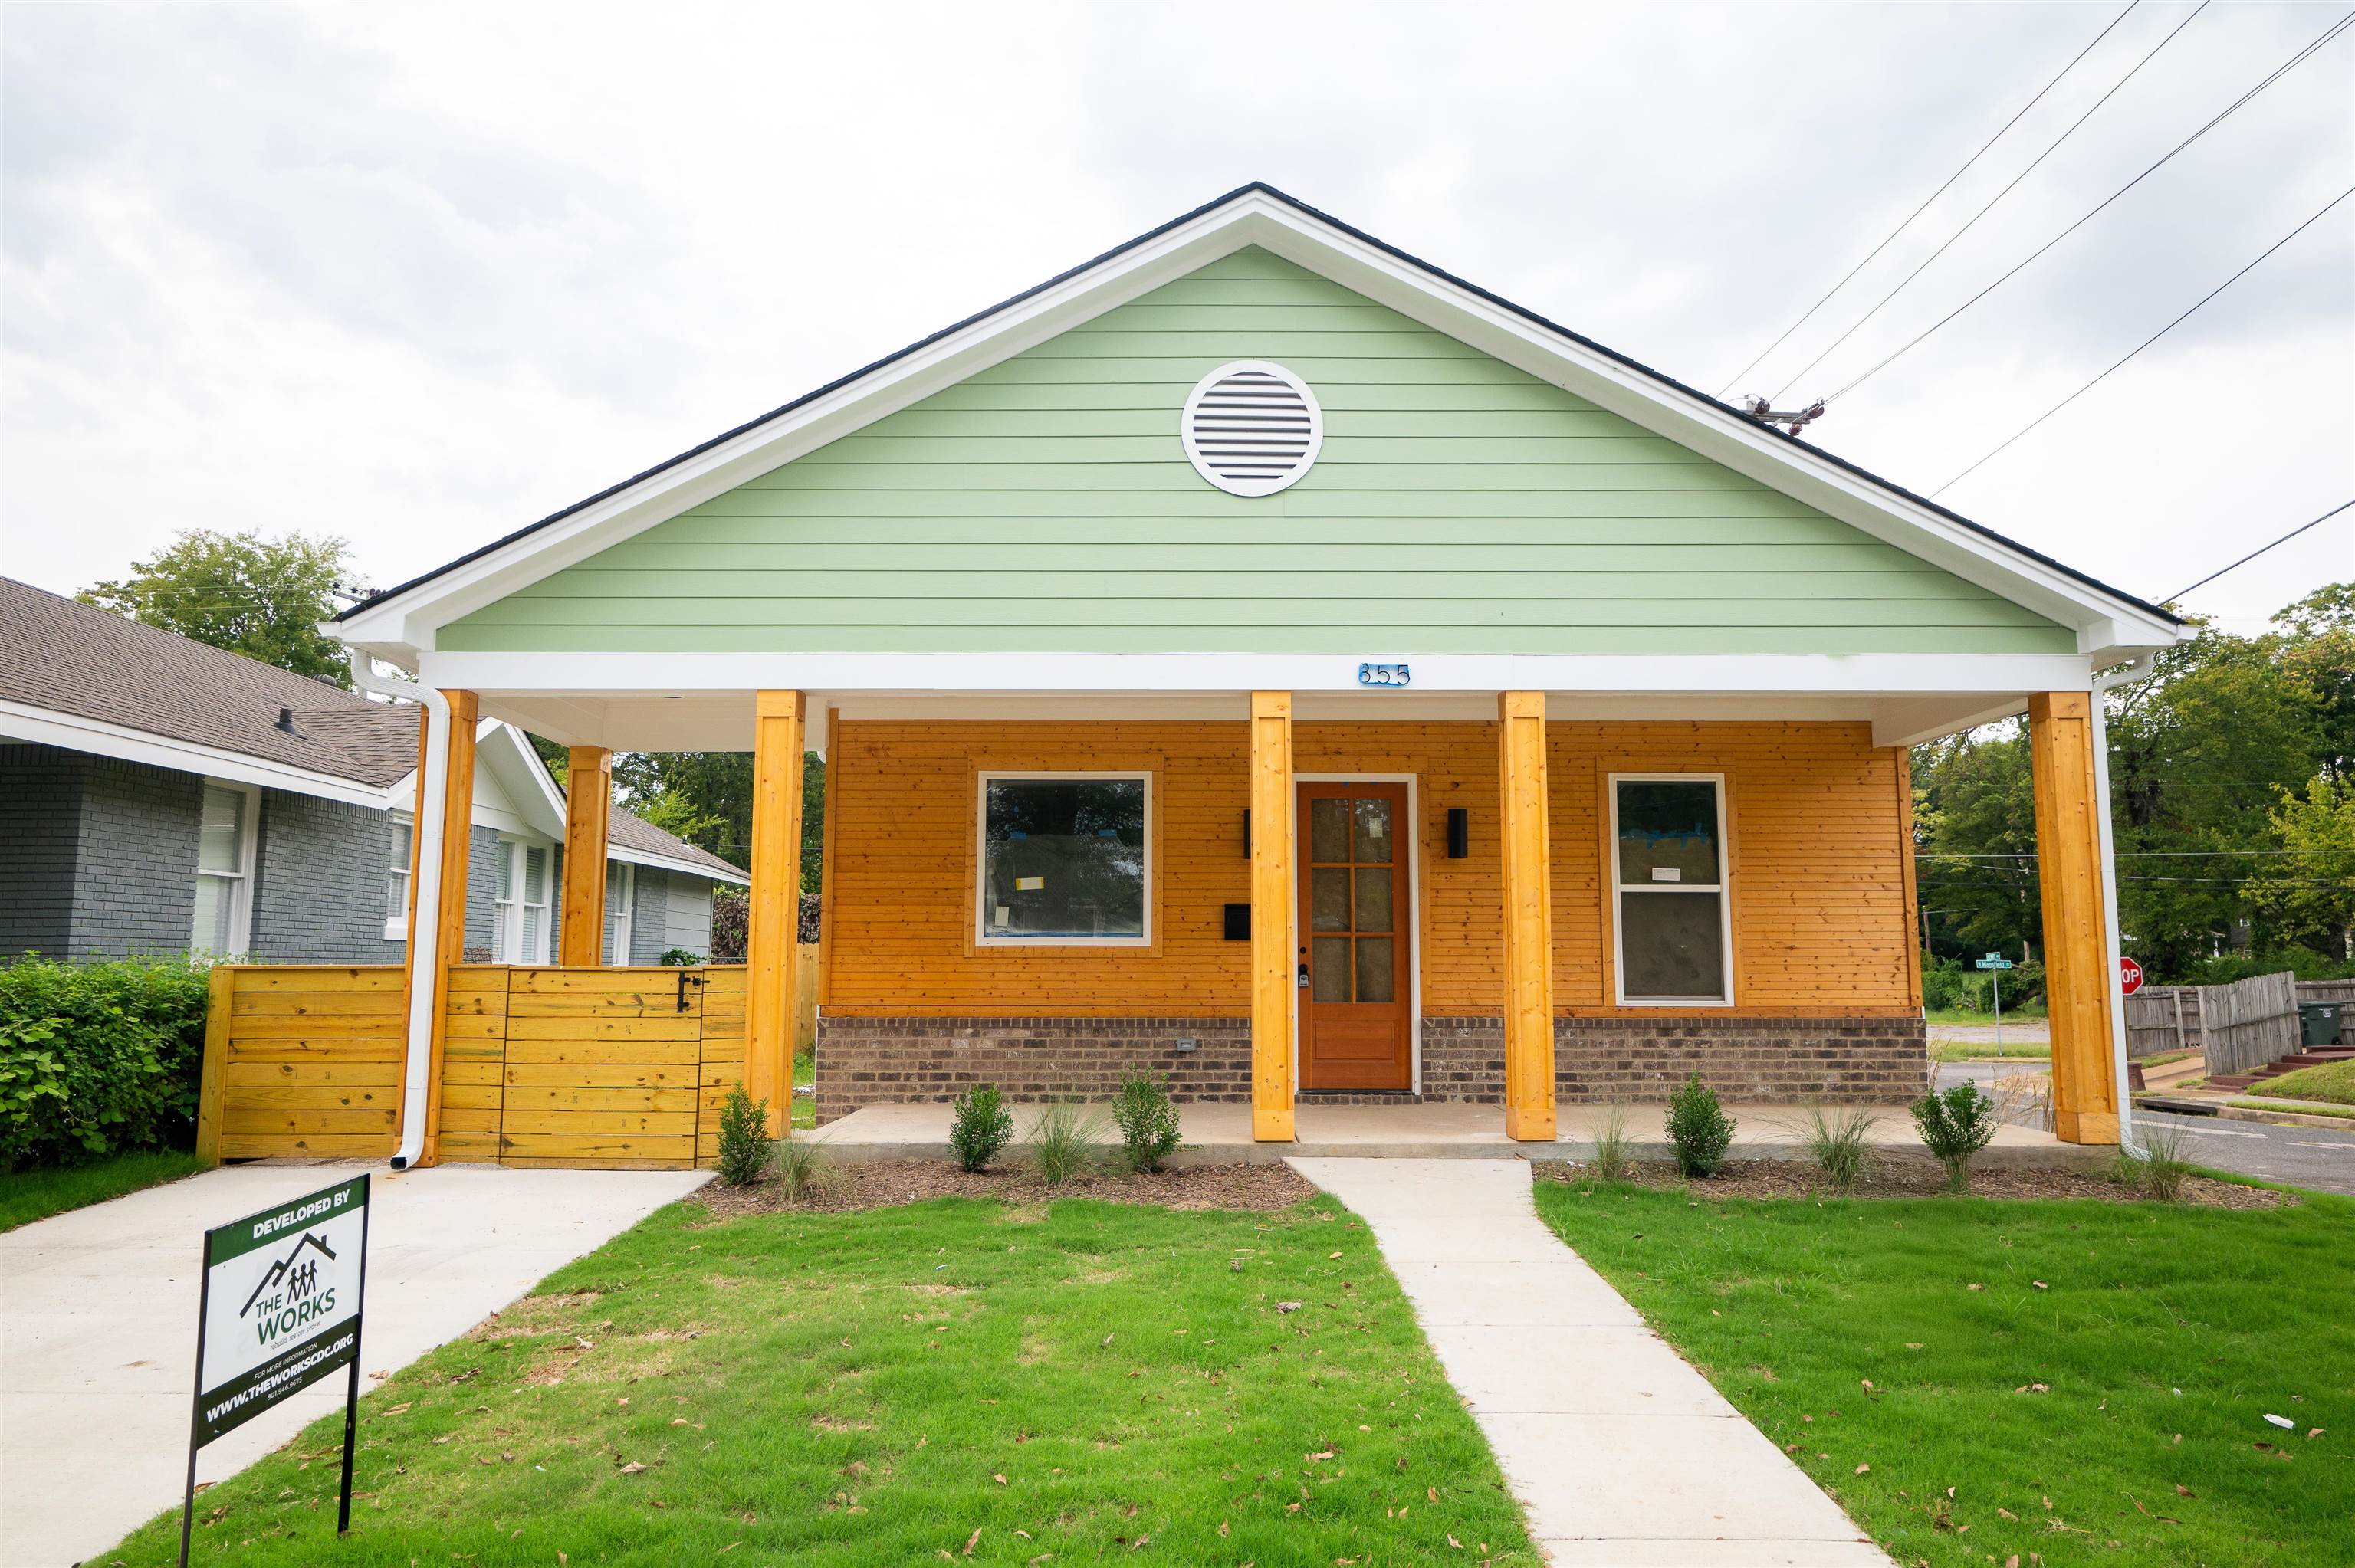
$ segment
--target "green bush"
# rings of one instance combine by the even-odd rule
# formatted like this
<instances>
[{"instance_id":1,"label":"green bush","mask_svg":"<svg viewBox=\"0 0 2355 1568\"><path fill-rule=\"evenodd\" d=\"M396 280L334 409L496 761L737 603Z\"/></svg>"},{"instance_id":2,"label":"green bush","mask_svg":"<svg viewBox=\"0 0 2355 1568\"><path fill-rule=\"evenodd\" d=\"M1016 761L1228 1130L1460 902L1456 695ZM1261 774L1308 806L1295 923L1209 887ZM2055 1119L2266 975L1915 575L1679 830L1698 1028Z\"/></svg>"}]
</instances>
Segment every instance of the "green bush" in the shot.
<instances>
[{"instance_id":1,"label":"green bush","mask_svg":"<svg viewBox=\"0 0 2355 1568\"><path fill-rule=\"evenodd\" d=\"M1181 1144L1180 1118L1161 1075L1133 1067L1125 1074L1113 1107L1113 1118L1123 1138L1123 1160L1131 1171L1156 1172Z\"/></svg>"},{"instance_id":2,"label":"green bush","mask_svg":"<svg viewBox=\"0 0 2355 1568\"><path fill-rule=\"evenodd\" d=\"M979 1085L959 1095L954 1101L950 1141L963 1171L981 1172L1012 1141L1014 1123L1002 1091L994 1085Z\"/></svg>"},{"instance_id":3,"label":"green bush","mask_svg":"<svg viewBox=\"0 0 2355 1568\"><path fill-rule=\"evenodd\" d=\"M664 967L696 967L704 963L703 957L688 949L678 948L665 950L656 962Z\"/></svg>"},{"instance_id":4,"label":"green bush","mask_svg":"<svg viewBox=\"0 0 2355 1568\"><path fill-rule=\"evenodd\" d=\"M1996 1102L1973 1084L1966 1082L1939 1094L1932 1091L1912 1104L1912 1112L1923 1140L1933 1154L1946 1166L1950 1191L1962 1192L1967 1184L1970 1162L1992 1139L2000 1125Z\"/></svg>"},{"instance_id":5,"label":"green bush","mask_svg":"<svg viewBox=\"0 0 2355 1568\"><path fill-rule=\"evenodd\" d=\"M1962 1007L1963 970L1954 959L1935 959L1925 957L1923 968L1923 995L1925 1007L1932 1012L1952 1011Z\"/></svg>"},{"instance_id":6,"label":"green bush","mask_svg":"<svg viewBox=\"0 0 2355 1568\"><path fill-rule=\"evenodd\" d=\"M757 1182L766 1174L777 1148L768 1130L768 1102L764 1099L755 1102L740 1082L731 1088L724 1100L719 1118L717 1168L719 1180L724 1184L741 1186Z\"/></svg>"},{"instance_id":7,"label":"green bush","mask_svg":"<svg viewBox=\"0 0 2355 1568\"><path fill-rule=\"evenodd\" d=\"M1671 1096L1667 1125L1680 1171L1687 1176L1713 1176L1722 1166L1736 1124L1723 1113L1717 1096L1702 1084L1696 1072Z\"/></svg>"},{"instance_id":8,"label":"green bush","mask_svg":"<svg viewBox=\"0 0 2355 1568\"><path fill-rule=\"evenodd\" d=\"M69 964L32 957L0 966L0 1171L37 1165L77 1165L138 1149L192 1149L202 1065L210 968L183 960Z\"/></svg>"},{"instance_id":9,"label":"green bush","mask_svg":"<svg viewBox=\"0 0 2355 1568\"><path fill-rule=\"evenodd\" d=\"M2355 963L2300 946L2273 945L2252 954L2232 953L2199 960L2162 982L2154 980L2150 983L2197 985L2221 985L2257 976L2290 971L2300 980L2355 979Z\"/></svg>"}]
</instances>

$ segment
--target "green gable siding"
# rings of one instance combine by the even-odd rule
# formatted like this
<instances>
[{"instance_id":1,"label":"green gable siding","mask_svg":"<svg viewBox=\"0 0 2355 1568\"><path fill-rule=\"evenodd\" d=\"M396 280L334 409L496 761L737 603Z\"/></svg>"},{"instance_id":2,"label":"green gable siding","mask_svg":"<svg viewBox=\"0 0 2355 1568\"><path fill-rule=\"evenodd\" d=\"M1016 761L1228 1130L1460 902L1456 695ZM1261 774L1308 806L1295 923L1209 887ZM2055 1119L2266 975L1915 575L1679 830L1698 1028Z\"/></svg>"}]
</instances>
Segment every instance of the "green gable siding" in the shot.
<instances>
[{"instance_id":1,"label":"green gable siding","mask_svg":"<svg viewBox=\"0 0 2355 1568\"><path fill-rule=\"evenodd\" d=\"M436 645L448 651L1326 652L1329 654L2067 652L2076 644L2067 630L1283 260L1254 248L1231 255L441 629ZM1203 482L1182 455L1177 429L1185 397L1212 367L1241 358L1275 359L1308 382L1326 411L1322 456L1301 482L1271 498L1231 497Z\"/></svg>"}]
</instances>

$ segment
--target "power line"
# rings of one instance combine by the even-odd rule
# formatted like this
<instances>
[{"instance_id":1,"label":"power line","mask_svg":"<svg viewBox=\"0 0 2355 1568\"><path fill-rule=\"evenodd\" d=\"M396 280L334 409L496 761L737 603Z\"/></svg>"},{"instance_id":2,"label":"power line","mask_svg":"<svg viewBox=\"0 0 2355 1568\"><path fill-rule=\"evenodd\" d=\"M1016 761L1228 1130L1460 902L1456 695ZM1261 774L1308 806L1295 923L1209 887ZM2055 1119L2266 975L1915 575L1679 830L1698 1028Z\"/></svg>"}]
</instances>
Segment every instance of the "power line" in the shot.
<instances>
[{"instance_id":1,"label":"power line","mask_svg":"<svg viewBox=\"0 0 2355 1568\"><path fill-rule=\"evenodd\" d=\"M2164 602L2179 602L2191 592L2222 577L2282 544L2304 533L2355 505L2355 499L2350 499L2311 520L2295 528L2227 566L2170 596Z\"/></svg>"},{"instance_id":2,"label":"power line","mask_svg":"<svg viewBox=\"0 0 2355 1568\"><path fill-rule=\"evenodd\" d=\"M2255 98L2275 81L2334 39L2355 20L2355 12L2347 13L2328 26L2324 32L2121 187L1985 287L1828 397L1827 402L1841 397L1930 337L2022 270Z\"/></svg>"},{"instance_id":3,"label":"power line","mask_svg":"<svg viewBox=\"0 0 2355 1568\"><path fill-rule=\"evenodd\" d=\"M1934 499L2026 435L2147 349L2316 222L2354 193L2354 186L2339 195L2142 343L2002 442L1928 494Z\"/></svg>"},{"instance_id":4,"label":"power line","mask_svg":"<svg viewBox=\"0 0 2355 1568\"><path fill-rule=\"evenodd\" d=\"M2141 0L2129 0L2129 4L1960 166L1828 291L1728 381L1718 396L1721 397L1818 312L1998 142L2009 131L2069 74L2071 70L2138 5Z\"/></svg>"},{"instance_id":5,"label":"power line","mask_svg":"<svg viewBox=\"0 0 2355 1568\"><path fill-rule=\"evenodd\" d=\"M2208 7L2209 0L2201 0L2201 4L2169 32L2039 154L1867 312L1774 393L1776 399L1871 320L2049 157Z\"/></svg>"}]
</instances>

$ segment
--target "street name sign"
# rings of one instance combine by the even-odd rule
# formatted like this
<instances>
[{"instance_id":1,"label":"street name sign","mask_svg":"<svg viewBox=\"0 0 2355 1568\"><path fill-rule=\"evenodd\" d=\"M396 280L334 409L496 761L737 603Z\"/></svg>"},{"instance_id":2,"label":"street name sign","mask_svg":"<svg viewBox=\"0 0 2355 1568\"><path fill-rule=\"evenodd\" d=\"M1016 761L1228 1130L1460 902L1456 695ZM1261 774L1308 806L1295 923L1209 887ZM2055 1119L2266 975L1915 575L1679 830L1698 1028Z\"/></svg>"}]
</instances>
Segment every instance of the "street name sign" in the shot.
<instances>
[{"instance_id":1,"label":"street name sign","mask_svg":"<svg viewBox=\"0 0 2355 1568\"><path fill-rule=\"evenodd\" d=\"M2007 970L2014 967L2013 963L1996 953L1991 953L1977 961L1976 968L1985 970Z\"/></svg>"},{"instance_id":2,"label":"street name sign","mask_svg":"<svg viewBox=\"0 0 2355 1568\"><path fill-rule=\"evenodd\" d=\"M197 1451L208 1444L337 1371L348 1367L338 1533L349 1529L370 1181L366 1173L205 1233L195 1403L192 1414L180 1563L188 1562Z\"/></svg>"}]
</instances>

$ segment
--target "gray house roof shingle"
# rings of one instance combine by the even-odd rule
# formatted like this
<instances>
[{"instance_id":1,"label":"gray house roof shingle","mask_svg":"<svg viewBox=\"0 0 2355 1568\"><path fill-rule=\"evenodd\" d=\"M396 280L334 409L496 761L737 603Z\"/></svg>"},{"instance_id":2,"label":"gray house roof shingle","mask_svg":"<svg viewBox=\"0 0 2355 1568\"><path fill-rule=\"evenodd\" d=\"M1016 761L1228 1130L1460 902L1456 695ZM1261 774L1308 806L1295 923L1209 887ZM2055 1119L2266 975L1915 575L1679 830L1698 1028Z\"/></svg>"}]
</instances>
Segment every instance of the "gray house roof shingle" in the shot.
<instances>
[{"instance_id":1,"label":"gray house roof shingle","mask_svg":"<svg viewBox=\"0 0 2355 1568\"><path fill-rule=\"evenodd\" d=\"M380 702L0 576L0 700L238 754L377 788L388 788L408 776L416 767L418 717L411 705ZM612 812L608 833L613 845L743 878L744 871L617 807ZM292 731L279 727L282 710L291 710Z\"/></svg>"}]
</instances>

